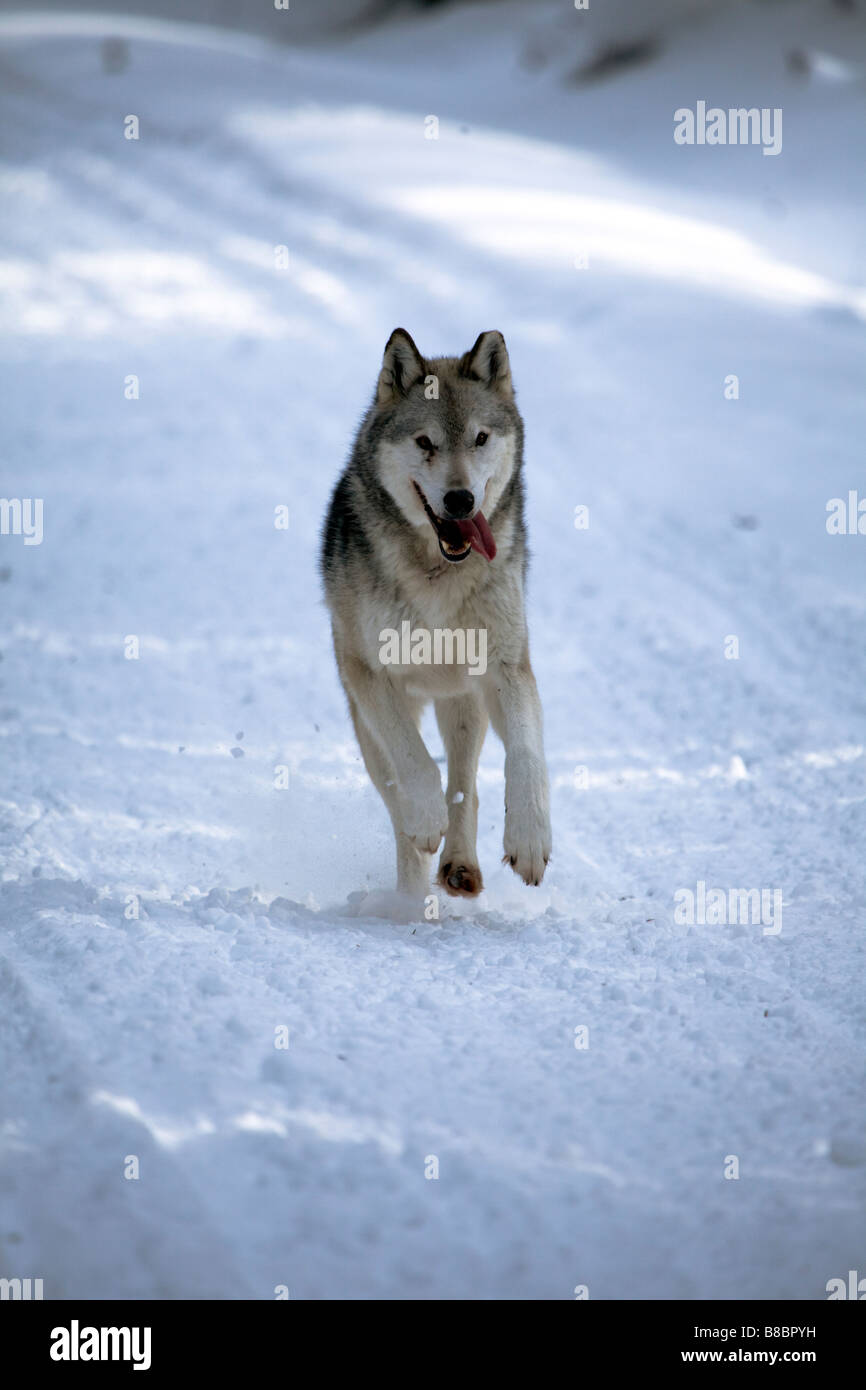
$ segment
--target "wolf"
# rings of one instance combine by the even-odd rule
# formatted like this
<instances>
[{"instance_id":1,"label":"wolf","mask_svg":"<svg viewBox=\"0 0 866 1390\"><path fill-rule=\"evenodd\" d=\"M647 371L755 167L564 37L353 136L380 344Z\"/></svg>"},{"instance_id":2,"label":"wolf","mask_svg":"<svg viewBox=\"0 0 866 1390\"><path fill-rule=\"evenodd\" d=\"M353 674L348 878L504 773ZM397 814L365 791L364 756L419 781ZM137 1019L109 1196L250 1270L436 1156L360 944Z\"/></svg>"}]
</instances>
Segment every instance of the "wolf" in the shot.
<instances>
[{"instance_id":1,"label":"wolf","mask_svg":"<svg viewBox=\"0 0 866 1390\"><path fill-rule=\"evenodd\" d=\"M359 427L349 461L334 489L322 534L321 567L337 665L365 765L389 812L395 834L399 900L417 903L430 892L431 859L442 843L437 882L451 896L475 898L484 887L476 849L478 802L475 776L489 721L505 746L504 859L526 884L540 884L551 853L549 786L544 752L542 710L530 660L524 597L527 563L523 475L523 422L517 407L506 343L500 331L484 331L462 356L424 359L406 329L396 328L387 341L373 399ZM475 631L486 633L486 668L409 658L382 661L383 633L404 631L407 622L412 633ZM440 772L418 732L422 711L432 699L447 758L447 788L443 795Z\"/></svg>"}]
</instances>

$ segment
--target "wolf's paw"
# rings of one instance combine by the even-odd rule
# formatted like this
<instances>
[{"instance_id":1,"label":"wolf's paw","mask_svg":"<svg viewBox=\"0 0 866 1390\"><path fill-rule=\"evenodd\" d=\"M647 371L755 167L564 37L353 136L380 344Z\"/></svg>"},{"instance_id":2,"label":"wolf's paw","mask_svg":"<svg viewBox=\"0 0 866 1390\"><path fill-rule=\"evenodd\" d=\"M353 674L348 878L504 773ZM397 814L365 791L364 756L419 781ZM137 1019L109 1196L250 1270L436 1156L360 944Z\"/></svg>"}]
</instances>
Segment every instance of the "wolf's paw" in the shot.
<instances>
[{"instance_id":1,"label":"wolf's paw","mask_svg":"<svg viewBox=\"0 0 866 1390\"><path fill-rule=\"evenodd\" d=\"M525 883L536 886L541 883L551 854L552 840L549 818L541 812L531 815L506 812L503 862L508 863Z\"/></svg>"},{"instance_id":2,"label":"wolf's paw","mask_svg":"<svg viewBox=\"0 0 866 1390\"><path fill-rule=\"evenodd\" d=\"M408 797L403 799L401 810L402 827L404 832L420 852L435 853L447 832L448 824L448 813L445 799L440 788L435 791L416 798Z\"/></svg>"},{"instance_id":3,"label":"wolf's paw","mask_svg":"<svg viewBox=\"0 0 866 1390\"><path fill-rule=\"evenodd\" d=\"M436 881L452 896L461 897L475 897L482 891L483 883L480 869L476 864L459 862L456 858L440 863Z\"/></svg>"}]
</instances>

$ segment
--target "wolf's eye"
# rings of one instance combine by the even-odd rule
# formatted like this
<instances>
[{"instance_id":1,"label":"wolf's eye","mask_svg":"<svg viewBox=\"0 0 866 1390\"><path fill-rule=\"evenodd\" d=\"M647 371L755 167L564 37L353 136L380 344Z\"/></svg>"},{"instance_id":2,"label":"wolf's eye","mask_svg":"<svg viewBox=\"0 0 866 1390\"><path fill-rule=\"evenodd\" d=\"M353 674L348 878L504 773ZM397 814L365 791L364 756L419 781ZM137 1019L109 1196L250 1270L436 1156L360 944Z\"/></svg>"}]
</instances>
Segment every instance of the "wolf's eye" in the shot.
<instances>
[{"instance_id":1,"label":"wolf's eye","mask_svg":"<svg viewBox=\"0 0 866 1390\"><path fill-rule=\"evenodd\" d=\"M487 441L489 436L488 433L481 431L477 436L475 442L476 447L482 447Z\"/></svg>"},{"instance_id":2,"label":"wolf's eye","mask_svg":"<svg viewBox=\"0 0 866 1390\"><path fill-rule=\"evenodd\" d=\"M418 436L415 441L419 448L426 452L433 451L434 446L426 435Z\"/></svg>"}]
</instances>

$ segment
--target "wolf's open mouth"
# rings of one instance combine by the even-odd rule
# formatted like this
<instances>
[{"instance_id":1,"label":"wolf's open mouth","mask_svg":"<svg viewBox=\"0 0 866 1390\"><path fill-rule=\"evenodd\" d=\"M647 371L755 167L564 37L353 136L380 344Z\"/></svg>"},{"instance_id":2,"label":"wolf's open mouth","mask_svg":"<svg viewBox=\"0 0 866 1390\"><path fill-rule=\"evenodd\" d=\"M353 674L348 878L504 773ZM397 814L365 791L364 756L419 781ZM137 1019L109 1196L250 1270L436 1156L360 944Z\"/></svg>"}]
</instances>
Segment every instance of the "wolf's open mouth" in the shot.
<instances>
[{"instance_id":1,"label":"wolf's open mouth","mask_svg":"<svg viewBox=\"0 0 866 1390\"><path fill-rule=\"evenodd\" d=\"M496 545L488 523L481 511L476 512L475 517L459 520L451 518L444 519L436 516L419 486L413 480L413 484L428 517L436 533L441 553L449 561L455 563L466 559L473 548L489 561L495 557Z\"/></svg>"}]
</instances>

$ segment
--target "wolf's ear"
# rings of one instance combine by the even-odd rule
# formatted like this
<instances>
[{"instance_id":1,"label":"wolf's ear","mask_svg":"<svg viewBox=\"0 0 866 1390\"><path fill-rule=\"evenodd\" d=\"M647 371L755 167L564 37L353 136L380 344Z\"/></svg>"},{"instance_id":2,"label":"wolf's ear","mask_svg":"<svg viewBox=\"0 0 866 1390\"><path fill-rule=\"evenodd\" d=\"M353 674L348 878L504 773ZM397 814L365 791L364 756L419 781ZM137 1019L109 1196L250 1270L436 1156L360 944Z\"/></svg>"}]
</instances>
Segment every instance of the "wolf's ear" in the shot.
<instances>
[{"instance_id":1,"label":"wolf's ear","mask_svg":"<svg viewBox=\"0 0 866 1390\"><path fill-rule=\"evenodd\" d=\"M425 374L425 363L410 335L401 327L392 332L385 349L377 389L377 400L379 405L390 404L400 396L405 395L416 382L423 379Z\"/></svg>"},{"instance_id":2,"label":"wolf's ear","mask_svg":"<svg viewBox=\"0 0 866 1390\"><path fill-rule=\"evenodd\" d=\"M507 398L513 397L513 390L509 359L504 338L500 331L490 330L480 334L474 345L461 359L459 369L461 376L480 381Z\"/></svg>"}]
</instances>

